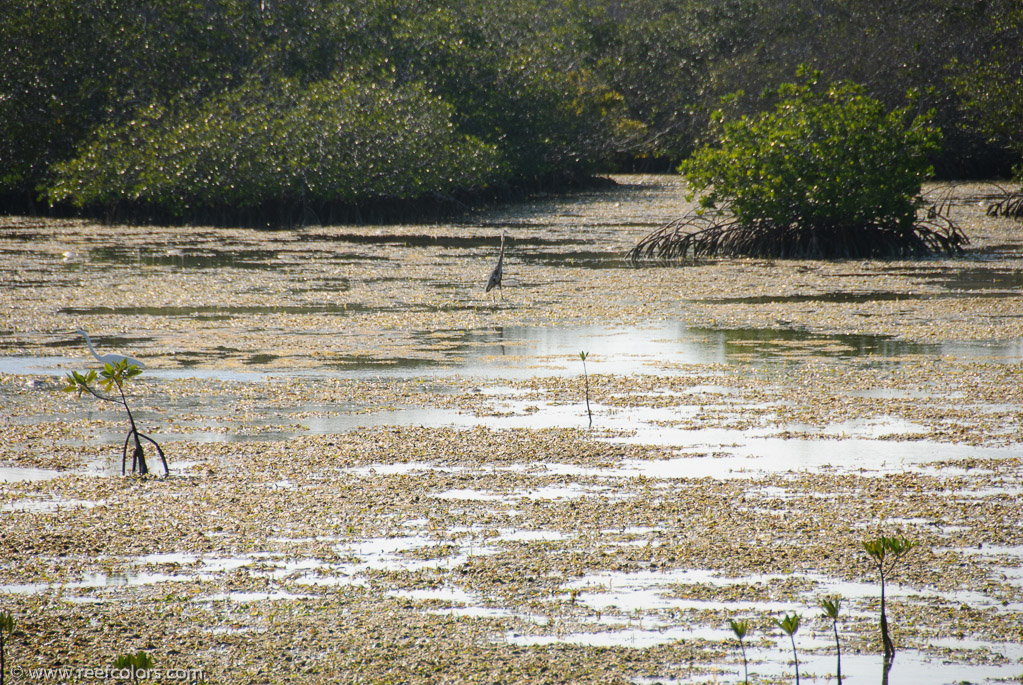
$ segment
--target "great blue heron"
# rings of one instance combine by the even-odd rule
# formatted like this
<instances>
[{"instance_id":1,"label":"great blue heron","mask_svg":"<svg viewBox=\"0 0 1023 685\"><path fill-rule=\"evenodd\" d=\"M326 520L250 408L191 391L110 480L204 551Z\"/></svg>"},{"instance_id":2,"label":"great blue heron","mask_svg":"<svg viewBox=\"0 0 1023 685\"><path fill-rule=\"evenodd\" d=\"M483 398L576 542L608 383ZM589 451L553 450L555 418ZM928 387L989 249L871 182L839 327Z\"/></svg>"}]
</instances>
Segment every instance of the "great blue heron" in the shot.
<instances>
[{"instance_id":1,"label":"great blue heron","mask_svg":"<svg viewBox=\"0 0 1023 685\"><path fill-rule=\"evenodd\" d=\"M76 332L84 336L89 349L93 356L101 363L115 365L123 361L127 361L128 366L136 366L141 369L146 367L143 363L129 356L113 353L108 353L100 356L94 348L89 335L84 329L78 329Z\"/></svg>"},{"instance_id":2,"label":"great blue heron","mask_svg":"<svg viewBox=\"0 0 1023 685\"><path fill-rule=\"evenodd\" d=\"M489 279L484 291L489 293L495 286L499 289L503 295L502 281L503 273L503 262L505 238L505 231L502 230L500 250L499 257L496 265L490 275Z\"/></svg>"}]
</instances>

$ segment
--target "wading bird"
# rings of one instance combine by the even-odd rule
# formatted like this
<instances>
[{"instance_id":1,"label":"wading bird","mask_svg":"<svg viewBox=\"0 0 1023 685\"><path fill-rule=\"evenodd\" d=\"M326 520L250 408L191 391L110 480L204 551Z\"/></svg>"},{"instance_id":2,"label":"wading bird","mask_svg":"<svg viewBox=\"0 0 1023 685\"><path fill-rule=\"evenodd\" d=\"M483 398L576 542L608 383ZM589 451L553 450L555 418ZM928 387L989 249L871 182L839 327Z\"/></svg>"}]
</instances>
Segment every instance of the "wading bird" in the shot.
<instances>
[{"instance_id":1,"label":"wading bird","mask_svg":"<svg viewBox=\"0 0 1023 685\"><path fill-rule=\"evenodd\" d=\"M84 336L89 349L93 356L101 363L115 365L119 363L123 360L127 360L128 366L136 366L141 369L146 367L143 363L131 357L115 353L108 353L103 355L99 355L94 348L89 335L84 329L78 329L76 332Z\"/></svg>"},{"instance_id":2,"label":"wading bird","mask_svg":"<svg viewBox=\"0 0 1023 685\"><path fill-rule=\"evenodd\" d=\"M485 288L485 292L490 292L494 287L498 287L503 296L502 280L503 274L503 263L505 236L505 231L502 230L500 251L497 263L490 275L489 279Z\"/></svg>"}]
</instances>

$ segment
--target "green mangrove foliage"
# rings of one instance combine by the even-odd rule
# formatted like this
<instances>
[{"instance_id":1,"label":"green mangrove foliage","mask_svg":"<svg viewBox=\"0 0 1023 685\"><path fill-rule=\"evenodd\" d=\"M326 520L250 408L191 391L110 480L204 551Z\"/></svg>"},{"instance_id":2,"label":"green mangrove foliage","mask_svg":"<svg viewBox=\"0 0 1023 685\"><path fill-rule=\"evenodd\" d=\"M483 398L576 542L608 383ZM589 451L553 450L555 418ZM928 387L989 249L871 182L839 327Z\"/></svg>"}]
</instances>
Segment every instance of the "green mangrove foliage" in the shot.
<instances>
[{"instance_id":1,"label":"green mangrove foliage","mask_svg":"<svg viewBox=\"0 0 1023 685\"><path fill-rule=\"evenodd\" d=\"M836 672L836 678L839 685L841 685L842 680L841 661L841 651L839 639L838 626L839 614L841 606L841 599L838 595L837 596L823 597L818 600L818 606L822 609L824 617L831 620L835 638L836 646L836 657L837 661Z\"/></svg>"},{"instance_id":2,"label":"green mangrove foliage","mask_svg":"<svg viewBox=\"0 0 1023 685\"><path fill-rule=\"evenodd\" d=\"M701 210L656 230L628 254L631 259L650 258L671 259L715 254L805 258L845 258L919 256L934 253L958 253L967 238L937 211L918 218L921 186L932 170L927 156L939 148L940 134L923 115L913 117L908 107L887 111L881 102L866 95L861 87L851 83L821 84L819 72L801 70L802 82L785 84L777 91L777 103L771 111L729 119L721 109L714 116L718 131L715 145L702 147L679 167L700 197Z\"/></svg>"},{"instance_id":3,"label":"green mangrove foliage","mask_svg":"<svg viewBox=\"0 0 1023 685\"><path fill-rule=\"evenodd\" d=\"M747 29L752 37L727 60L716 60L715 97L740 90L745 94L731 107L738 113L753 114L765 108L764 96L776 91L803 63L823 73L828 82L848 81L862 85L865 93L891 110L911 105L916 113L934 110L929 119L942 130L942 151L930 156L940 176L947 178L990 177L1007 169L1001 152L988 144L965 124L960 100L947 80L945 66L954 59L970 61L982 57L993 38L991 23L1017 3L1013 0L912 0L900 3L865 0L757 0L734 3L748 11Z\"/></svg>"},{"instance_id":4,"label":"green mangrove foliage","mask_svg":"<svg viewBox=\"0 0 1023 685\"><path fill-rule=\"evenodd\" d=\"M790 637L794 660L795 678L796 685L799 685L800 680L798 656L794 637L800 626L800 616L797 614L786 615L781 619L774 619L775 625L779 627L784 633Z\"/></svg>"},{"instance_id":5,"label":"green mangrove foliage","mask_svg":"<svg viewBox=\"0 0 1023 685\"><path fill-rule=\"evenodd\" d=\"M904 537L883 535L863 542L863 548L870 558L879 574L880 582L880 627L885 664L890 664L895 654L895 647L890 635L889 626L886 610L886 581L890 576L898 562L912 549L918 544Z\"/></svg>"},{"instance_id":6,"label":"green mangrove foliage","mask_svg":"<svg viewBox=\"0 0 1023 685\"><path fill-rule=\"evenodd\" d=\"M389 0L305 0L295 3L253 3L236 0L136 3L126 0L112 8L102 0L31 1L33 9L0 18L0 39L7 38L6 61L0 64L0 199L38 190L48 203L122 215L172 219L217 217L237 209L272 208L304 211L317 206L431 198L579 178L592 174L599 162L616 153L642 124L627 118L623 99L592 66L589 22L596 9L579 3L549 4L531 0L504 3ZM68 43L49 40L55 26L71 25ZM104 59L90 58L86 44Z\"/></svg>"},{"instance_id":7,"label":"green mangrove foliage","mask_svg":"<svg viewBox=\"0 0 1023 685\"><path fill-rule=\"evenodd\" d=\"M241 0L22 0L0 12L0 211L36 211L38 201L131 217L203 218L244 205L250 217L271 206L301 212L318 202L368 202L452 194L455 200L512 187L555 187L619 165L667 169L715 136L711 114L725 93L745 92L728 105L734 117L756 115L772 105L778 88L802 62L822 71L830 82L857 82L889 112L909 106L930 110L945 134L943 149L927 153L948 174L989 175L1006 166L990 150L1023 154L1008 137L1021 130L1017 0L946 0L880 4L866 0L623 0L501 0L297 0L288 3ZM424 140L404 140L395 130L413 111L407 134ZM88 178L90 171L115 183L106 191ZM336 95L321 122L313 114ZM304 175L298 166L311 160L319 167ZM387 168L403 178L385 183ZM354 169L356 184L341 190Z\"/></svg>"},{"instance_id":8,"label":"green mangrove foliage","mask_svg":"<svg viewBox=\"0 0 1023 685\"><path fill-rule=\"evenodd\" d=\"M749 683L748 665L745 648L744 640L748 633L749 629L749 621L745 619L741 620L736 620L729 618L728 623L734 635L738 639L743 660L744 672L744 683Z\"/></svg>"},{"instance_id":9,"label":"green mangrove foliage","mask_svg":"<svg viewBox=\"0 0 1023 685\"><path fill-rule=\"evenodd\" d=\"M1023 8L1017 5L1014 9L994 18L989 29L981 34L994 39L987 41L986 50L972 61L954 60L950 65L950 78L967 114L967 124L987 138L990 142L1013 152L1016 158L1023 157ZM1017 187L1016 192L1011 192L989 208L989 213L1023 218L1023 188ZM1023 184L1023 164L1015 168L1016 181Z\"/></svg>"},{"instance_id":10,"label":"green mangrove foliage","mask_svg":"<svg viewBox=\"0 0 1023 685\"><path fill-rule=\"evenodd\" d=\"M50 200L111 207L127 201L180 218L199 210L257 207L270 201L314 207L375 197L411 199L433 192L449 192L483 186L501 179L497 148L454 130L451 107L432 95L423 84L363 83L344 75L305 86L283 79L264 83L252 81L207 101L196 113L152 106L123 127L104 127L74 160L56 165L56 180L49 192Z\"/></svg>"},{"instance_id":11,"label":"green mangrove foliage","mask_svg":"<svg viewBox=\"0 0 1023 685\"><path fill-rule=\"evenodd\" d=\"M169 475L169 468L163 450L157 442L138 430L133 414L128 404L124 390L125 383L141 374L142 370L136 364L130 364L126 358L113 364L107 363L101 371L91 370L84 374L74 371L70 372L65 379L64 391L76 393L79 398L86 392L100 400L119 404L124 408L129 421L130 429L126 437L122 454L122 475L126 472L127 451L130 442L134 443L132 466L132 472L146 475L150 470L145 459L145 452L142 441L147 441L155 447L164 467L165 475ZM101 394L94 386L100 386L105 392L110 393L116 388L119 396L113 397Z\"/></svg>"},{"instance_id":12,"label":"green mangrove foliage","mask_svg":"<svg viewBox=\"0 0 1023 685\"><path fill-rule=\"evenodd\" d=\"M130 673L131 681L136 684L140 682L140 675L142 680L149 679L149 673L153 668L154 663L152 657L144 651L125 654L120 656L116 659L114 668L120 671L126 671Z\"/></svg>"},{"instance_id":13,"label":"green mangrove foliage","mask_svg":"<svg viewBox=\"0 0 1023 685\"><path fill-rule=\"evenodd\" d=\"M252 3L193 0L149 0L143 3L126 0L27 0L5 4L0 16L0 199L17 194L34 195L38 186L48 184L51 165L74 156L74 149L103 125L118 125L132 118L137 110L176 94L198 101L237 78L272 39L271 22L260 21Z\"/></svg>"}]
</instances>

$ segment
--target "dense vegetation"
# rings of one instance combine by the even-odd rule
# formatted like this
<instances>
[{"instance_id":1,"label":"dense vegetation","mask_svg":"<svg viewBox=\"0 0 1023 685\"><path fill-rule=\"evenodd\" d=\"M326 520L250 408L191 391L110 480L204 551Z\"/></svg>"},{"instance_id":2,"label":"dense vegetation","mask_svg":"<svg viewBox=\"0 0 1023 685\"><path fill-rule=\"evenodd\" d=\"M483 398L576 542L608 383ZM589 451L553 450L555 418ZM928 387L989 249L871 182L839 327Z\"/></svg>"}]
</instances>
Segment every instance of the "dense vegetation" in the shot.
<instances>
[{"instance_id":1,"label":"dense vegetation","mask_svg":"<svg viewBox=\"0 0 1023 685\"><path fill-rule=\"evenodd\" d=\"M720 110L712 118L716 141L697 150L680 168L701 195L701 210L654 232L630 253L630 258L680 258L710 254L750 255L779 257L852 258L914 256L958 252L965 239L952 223L940 220L937 208L926 218L917 218L923 181L932 173L927 154L939 150L940 134L923 115L912 116L909 106L888 111L879 100L865 95L861 86L847 83L820 84L820 73L808 72L800 83L784 84L777 91L773 110L726 120Z\"/></svg>"},{"instance_id":2,"label":"dense vegetation","mask_svg":"<svg viewBox=\"0 0 1023 685\"><path fill-rule=\"evenodd\" d=\"M995 42L983 59L951 63L952 83L966 113L969 126L987 136L989 142L1013 152L1017 162L1023 158L1023 56L1023 5L1018 4L1011 11L997 16L994 22ZM1023 218L1023 187L989 207L989 213L1002 214ZM1017 180L1023 180L1023 166L1017 166L1016 171Z\"/></svg>"},{"instance_id":3,"label":"dense vegetation","mask_svg":"<svg viewBox=\"0 0 1023 685\"><path fill-rule=\"evenodd\" d=\"M448 202L511 188L557 187L614 168L669 168L704 143L721 96L741 91L729 104L737 115L770 109L778 84L791 81L800 63L820 70L826 81L849 80L890 110L907 105L933 111L945 143L931 160L945 176L995 175L1021 156L1021 18L1017 0L619 0L426 0L26 0L7 4L0 16L0 206L8 211L30 211L49 204L117 215L174 220L267 216L286 221L335 209L397 200Z\"/></svg>"}]
</instances>

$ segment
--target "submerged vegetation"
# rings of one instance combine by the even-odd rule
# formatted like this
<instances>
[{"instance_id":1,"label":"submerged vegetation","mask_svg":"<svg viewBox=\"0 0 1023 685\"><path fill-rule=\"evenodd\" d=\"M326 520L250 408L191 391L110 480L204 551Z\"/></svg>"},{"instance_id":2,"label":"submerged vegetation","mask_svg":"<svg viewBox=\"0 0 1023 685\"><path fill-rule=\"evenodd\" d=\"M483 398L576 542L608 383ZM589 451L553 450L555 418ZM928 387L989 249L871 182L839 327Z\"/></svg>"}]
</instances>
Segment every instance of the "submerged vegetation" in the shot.
<instances>
[{"instance_id":1,"label":"submerged vegetation","mask_svg":"<svg viewBox=\"0 0 1023 685\"><path fill-rule=\"evenodd\" d=\"M448 207L518 189L559 188L614 169L667 169L706 143L714 128L711 113L725 93L744 92L728 104L733 121L771 109L777 89L805 62L830 82L853 82L887 111L933 112L933 125L944 132L942 148L927 143L925 153L941 174L989 177L1007 170L1023 153L1020 147L1019 10L1011 0L898 3L743 0L724 4L705 0L666 3L661 0L464 1L304 0L299 2L27 0L0 15L0 207L8 212L75 211L114 219L237 222L259 225L360 218L351 208Z\"/></svg>"},{"instance_id":2,"label":"submerged vegetation","mask_svg":"<svg viewBox=\"0 0 1023 685\"><path fill-rule=\"evenodd\" d=\"M55 391L53 379L66 357L3 375L5 467L54 478L3 483L0 510L5 551L3 607L18 617L7 668L105 665L124 652L146 649L160 666L202 667L208 682L436 682L439 674L464 682L739 681L740 651L725 618L750 619L746 643L751 682L793 682L790 641L769 620L802 613L800 678L823 683L834 670L831 625L813 605L821 592L850 592L839 630L855 670L881 670L876 575L860 542L883 533L920 537L931 552L907 556L891 578L902 586L887 609L900 659L917 680L938 680L951 669L974 681L1018 676L1021 589L1001 577L1020 560L1020 489L1021 389L1018 359L1020 235L975 202L983 185L957 186L957 212L986 256L959 263L792 263L737 259L688 270L598 268L650 217L677 208L680 180L648 177L606 193L509 209L521 255L515 268L524 284L512 307L487 307L481 285L497 242L494 218L429 227L329 227L281 232L98 226L77 221L7 220L0 237L5 283L9 354L40 356L85 352L66 332L74 320L161 369L153 381L124 386L140 429L173 440L177 476L163 479L112 478L108 468L127 427L120 407ZM602 429L582 430L575 353L592 349L598 339L613 371L599 377Z\"/></svg>"}]
</instances>

